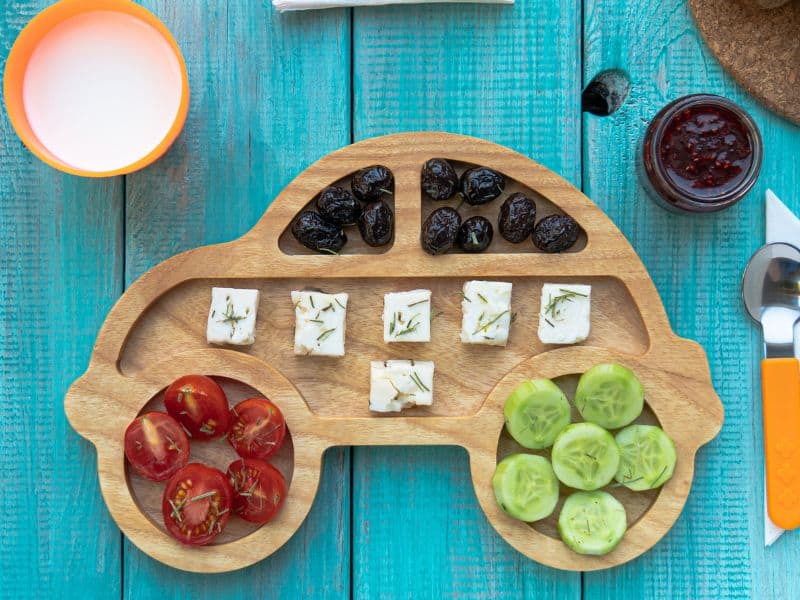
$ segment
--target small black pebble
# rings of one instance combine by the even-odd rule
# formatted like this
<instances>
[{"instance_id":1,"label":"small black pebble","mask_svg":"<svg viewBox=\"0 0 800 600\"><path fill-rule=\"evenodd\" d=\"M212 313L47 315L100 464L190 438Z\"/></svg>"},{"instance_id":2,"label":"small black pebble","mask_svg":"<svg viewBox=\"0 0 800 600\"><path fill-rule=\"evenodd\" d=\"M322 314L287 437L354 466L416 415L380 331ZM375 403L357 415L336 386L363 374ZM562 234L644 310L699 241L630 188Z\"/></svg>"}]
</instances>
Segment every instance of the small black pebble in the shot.
<instances>
[{"instance_id":1,"label":"small black pebble","mask_svg":"<svg viewBox=\"0 0 800 600\"><path fill-rule=\"evenodd\" d=\"M536 224L532 236L532 240L536 247L545 252L550 253L555 253L565 251L574 245L579 235L579 227L574 219L566 215L551 215L544 218Z\"/></svg>"},{"instance_id":2,"label":"small black pebble","mask_svg":"<svg viewBox=\"0 0 800 600\"><path fill-rule=\"evenodd\" d=\"M420 240L423 250L432 255L436 255L444 253L451 249L456 241L461 223L461 217L456 210L450 207L442 207L433 211L422 225Z\"/></svg>"},{"instance_id":3,"label":"small black pebble","mask_svg":"<svg viewBox=\"0 0 800 600\"><path fill-rule=\"evenodd\" d=\"M351 188L355 197L364 202L372 202L379 199L385 193L392 194L394 183L393 175L389 169L381 165L374 165L356 172L351 179Z\"/></svg>"},{"instance_id":4,"label":"small black pebble","mask_svg":"<svg viewBox=\"0 0 800 600\"><path fill-rule=\"evenodd\" d=\"M391 241L393 235L394 225L394 216L392 210L382 201L377 201L369 204L364 208L362 213L359 218L358 223L359 230L364 241L369 245L375 247L383 246Z\"/></svg>"},{"instance_id":5,"label":"small black pebble","mask_svg":"<svg viewBox=\"0 0 800 600\"><path fill-rule=\"evenodd\" d=\"M467 253L478 253L484 251L490 244L493 238L493 228L491 222L483 216L475 216L466 220L460 227L457 240L460 247Z\"/></svg>"},{"instance_id":6,"label":"small black pebble","mask_svg":"<svg viewBox=\"0 0 800 600\"><path fill-rule=\"evenodd\" d=\"M613 69L600 72L595 76L582 92L582 110L598 116L609 116L618 110L628 97L630 90L630 80L627 74L619 69Z\"/></svg>"},{"instance_id":7,"label":"small black pebble","mask_svg":"<svg viewBox=\"0 0 800 600\"><path fill-rule=\"evenodd\" d=\"M324 218L317 213L310 211L303 211L293 220L291 231L294 237L307 248L323 253L338 253L347 241L347 237L339 226Z\"/></svg>"},{"instance_id":8,"label":"small black pebble","mask_svg":"<svg viewBox=\"0 0 800 600\"><path fill-rule=\"evenodd\" d=\"M448 199L454 195L459 185L459 178L454 168L446 159L434 158L427 161L424 165L421 174L421 182L422 190L431 198L435 200L443 200Z\"/></svg>"},{"instance_id":9,"label":"small black pebble","mask_svg":"<svg viewBox=\"0 0 800 600\"><path fill-rule=\"evenodd\" d=\"M471 205L479 205L487 203L493 200L502 194L505 184L505 178L499 173L486 167L475 167L464 172L461 177L461 192L466 202Z\"/></svg>"},{"instance_id":10,"label":"small black pebble","mask_svg":"<svg viewBox=\"0 0 800 600\"><path fill-rule=\"evenodd\" d=\"M328 186L321 191L316 200L316 208L323 217L336 224L342 226L352 225L356 223L362 211L361 206L354 196L349 191L337 186Z\"/></svg>"}]
</instances>

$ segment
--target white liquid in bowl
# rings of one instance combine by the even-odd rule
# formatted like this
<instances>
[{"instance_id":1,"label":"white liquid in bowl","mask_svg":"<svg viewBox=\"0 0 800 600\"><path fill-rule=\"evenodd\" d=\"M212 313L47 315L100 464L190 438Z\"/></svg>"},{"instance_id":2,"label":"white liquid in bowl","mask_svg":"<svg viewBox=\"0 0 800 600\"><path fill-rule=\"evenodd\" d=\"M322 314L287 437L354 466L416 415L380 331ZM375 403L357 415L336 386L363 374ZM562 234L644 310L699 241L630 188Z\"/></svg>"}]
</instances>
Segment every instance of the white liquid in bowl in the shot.
<instances>
[{"instance_id":1,"label":"white liquid in bowl","mask_svg":"<svg viewBox=\"0 0 800 600\"><path fill-rule=\"evenodd\" d=\"M57 26L44 37L31 56L23 82L23 101L28 120L36 137L55 157L73 168L96 172L110 171L128 166L150 153L164 139L175 120L181 101L182 80L180 64L168 42L151 26L129 15L111 11L94 11L70 18Z\"/></svg>"}]
</instances>

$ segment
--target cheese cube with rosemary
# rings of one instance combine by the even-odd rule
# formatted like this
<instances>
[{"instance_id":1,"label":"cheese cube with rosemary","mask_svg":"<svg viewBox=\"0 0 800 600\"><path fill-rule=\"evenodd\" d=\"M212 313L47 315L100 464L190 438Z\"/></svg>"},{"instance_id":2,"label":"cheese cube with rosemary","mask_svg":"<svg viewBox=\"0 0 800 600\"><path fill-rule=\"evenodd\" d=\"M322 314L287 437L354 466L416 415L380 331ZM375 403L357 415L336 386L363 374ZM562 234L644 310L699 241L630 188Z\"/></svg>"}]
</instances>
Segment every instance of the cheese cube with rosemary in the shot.
<instances>
[{"instance_id":1,"label":"cheese cube with rosemary","mask_svg":"<svg viewBox=\"0 0 800 600\"><path fill-rule=\"evenodd\" d=\"M386 361L372 361L370 373L370 410L374 412L398 412L405 408L413 406L432 406L433 397L432 393L433 387L434 363L430 361L398 360L388 360Z\"/></svg>"},{"instance_id":2,"label":"cheese cube with rosemary","mask_svg":"<svg viewBox=\"0 0 800 600\"><path fill-rule=\"evenodd\" d=\"M207 325L207 341L211 344L252 345L255 341L255 327L259 298L259 291L250 289L218 288L214 287L212 291L212 296Z\"/></svg>"},{"instance_id":3,"label":"cheese cube with rosemary","mask_svg":"<svg viewBox=\"0 0 800 600\"><path fill-rule=\"evenodd\" d=\"M503 282L480 281L468 281L463 285L461 343L506 346L512 321L511 304L512 283Z\"/></svg>"},{"instance_id":4,"label":"cheese cube with rosemary","mask_svg":"<svg viewBox=\"0 0 800 600\"><path fill-rule=\"evenodd\" d=\"M384 330L384 342L429 342L431 331L430 323L431 317L431 291L422 289L405 292L391 293L384 295L384 310L383 314Z\"/></svg>"},{"instance_id":5,"label":"cheese cube with rosemary","mask_svg":"<svg viewBox=\"0 0 800 600\"><path fill-rule=\"evenodd\" d=\"M345 336L346 310L348 299L348 293L330 294L313 291L292 291L291 296L295 312L295 330L294 353L298 355L337 356L345 356Z\"/></svg>"},{"instance_id":6,"label":"cheese cube with rosemary","mask_svg":"<svg viewBox=\"0 0 800 600\"><path fill-rule=\"evenodd\" d=\"M545 344L572 344L586 340L590 332L590 318L591 286L574 284L546 284L542 288L538 334L541 341Z\"/></svg>"}]
</instances>

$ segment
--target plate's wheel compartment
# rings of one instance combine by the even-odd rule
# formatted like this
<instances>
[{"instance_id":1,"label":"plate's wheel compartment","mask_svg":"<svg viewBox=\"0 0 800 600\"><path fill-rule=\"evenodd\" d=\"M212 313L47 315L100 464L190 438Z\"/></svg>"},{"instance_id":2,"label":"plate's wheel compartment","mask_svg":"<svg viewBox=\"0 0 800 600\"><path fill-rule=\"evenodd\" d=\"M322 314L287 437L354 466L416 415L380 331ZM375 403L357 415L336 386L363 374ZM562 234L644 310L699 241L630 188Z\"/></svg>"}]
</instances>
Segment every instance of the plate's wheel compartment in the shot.
<instances>
[{"instance_id":1,"label":"plate's wheel compartment","mask_svg":"<svg viewBox=\"0 0 800 600\"><path fill-rule=\"evenodd\" d=\"M318 489L323 451L331 445L298 391L282 374L259 359L235 351L218 349L201 349L177 355L151 366L132 377L125 377L112 368L78 380L70 390L65 403L68 418L73 427L94 444L98 453L98 473L102 493L112 515L126 536L143 551L170 566L195 572L223 572L248 566L279 549L303 523ZM273 520L259 527L239 519L230 519L224 531L208 546L186 547L168 535L164 526L161 505L165 482L152 482L141 477L129 466L124 453L124 433L129 424L139 413L163 409L163 392L176 379L190 372L212 377L226 392L230 406L248 397L266 397L281 410L286 421L287 434L281 449L268 461L283 474L287 484L287 495L282 508ZM225 439L191 442L189 462L201 462L224 472L237 455Z\"/></svg>"},{"instance_id":2,"label":"plate's wheel compartment","mask_svg":"<svg viewBox=\"0 0 800 600\"><path fill-rule=\"evenodd\" d=\"M722 407L707 399L715 397L709 383L700 397L692 365L697 345L679 341L674 348L675 356L684 355L685 359L672 368L687 368L687 378L676 377L673 372L662 370L650 356L636 357L591 347L571 347L540 354L517 366L498 383L475 418L474 427L487 433L478 446L467 446L476 495L487 517L499 534L520 552L541 563L566 570L595 570L627 562L649 549L669 530L681 512L690 491L696 451L716 435L722 424ZM513 439L505 426L503 408L506 399L519 384L527 380L539 378L552 379L570 401L572 423L584 421L573 403L577 382L581 375L595 365L609 362L619 363L633 371L645 388L645 404L642 413L632 424L658 425L674 440L678 457L673 477L661 487L637 493L613 481L602 489L620 501L626 509L628 530L617 547L605 556L587 556L574 553L561 542L556 523L565 499L575 490L560 483L558 504L550 517L530 523L514 519L499 508L492 486L492 478L497 465L503 458L516 453L535 454L551 459L551 447L541 450L525 449ZM619 429L611 429L613 435Z\"/></svg>"}]
</instances>

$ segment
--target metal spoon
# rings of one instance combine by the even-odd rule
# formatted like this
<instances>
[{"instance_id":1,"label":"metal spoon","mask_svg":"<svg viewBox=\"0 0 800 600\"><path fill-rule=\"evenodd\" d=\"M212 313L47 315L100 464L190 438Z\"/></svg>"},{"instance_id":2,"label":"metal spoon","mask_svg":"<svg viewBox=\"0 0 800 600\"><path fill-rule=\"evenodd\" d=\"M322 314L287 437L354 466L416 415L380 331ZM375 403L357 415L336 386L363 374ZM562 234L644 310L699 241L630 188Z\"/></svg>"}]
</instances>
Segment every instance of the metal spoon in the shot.
<instances>
[{"instance_id":1,"label":"metal spoon","mask_svg":"<svg viewBox=\"0 0 800 600\"><path fill-rule=\"evenodd\" d=\"M767 495L767 507L771 520L782 529L791 529L800 526L800 431L800 361L794 357L794 326L800 318L800 250L789 244L775 243L762 246L750 260L743 276L742 296L749 315L762 325L766 358L761 362L764 439L766 463Z\"/></svg>"},{"instance_id":2,"label":"metal spoon","mask_svg":"<svg viewBox=\"0 0 800 600\"><path fill-rule=\"evenodd\" d=\"M800 318L800 250L791 245L783 243L772 243L764 246L756 252L750 260L744 273L742 287L742 295L745 306L751 317L761 324L764 332L765 358L794 357L793 338L794 325Z\"/></svg>"}]
</instances>

